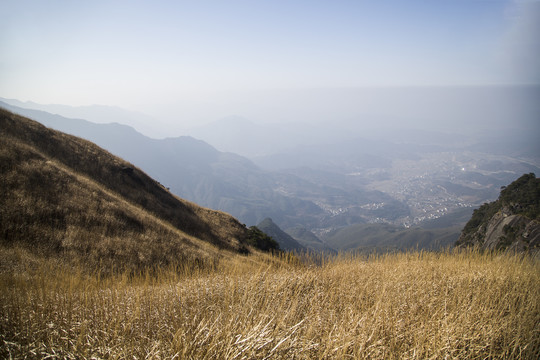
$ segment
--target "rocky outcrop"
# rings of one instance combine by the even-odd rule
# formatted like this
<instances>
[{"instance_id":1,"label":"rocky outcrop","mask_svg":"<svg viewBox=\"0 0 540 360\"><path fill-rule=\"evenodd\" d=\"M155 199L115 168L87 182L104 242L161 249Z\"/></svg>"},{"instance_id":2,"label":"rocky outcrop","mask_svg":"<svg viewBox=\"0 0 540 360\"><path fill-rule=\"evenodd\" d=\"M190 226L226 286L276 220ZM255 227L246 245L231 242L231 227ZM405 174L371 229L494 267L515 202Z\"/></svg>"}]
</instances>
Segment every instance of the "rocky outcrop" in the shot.
<instances>
[{"instance_id":1,"label":"rocky outcrop","mask_svg":"<svg viewBox=\"0 0 540 360\"><path fill-rule=\"evenodd\" d=\"M507 249L513 251L531 251L540 247L540 222L521 215L512 215L505 211L499 211L484 225L479 227L476 232L468 236L462 234L458 242L470 245L475 245L485 250L494 250Z\"/></svg>"},{"instance_id":2,"label":"rocky outcrop","mask_svg":"<svg viewBox=\"0 0 540 360\"><path fill-rule=\"evenodd\" d=\"M540 218L538 214L538 203L540 199L540 179L536 178L534 174L524 175L502 190L499 199L491 203L483 205L473 213L471 220L467 223L455 245L462 247L474 246L486 250L502 250L540 254Z\"/></svg>"}]
</instances>

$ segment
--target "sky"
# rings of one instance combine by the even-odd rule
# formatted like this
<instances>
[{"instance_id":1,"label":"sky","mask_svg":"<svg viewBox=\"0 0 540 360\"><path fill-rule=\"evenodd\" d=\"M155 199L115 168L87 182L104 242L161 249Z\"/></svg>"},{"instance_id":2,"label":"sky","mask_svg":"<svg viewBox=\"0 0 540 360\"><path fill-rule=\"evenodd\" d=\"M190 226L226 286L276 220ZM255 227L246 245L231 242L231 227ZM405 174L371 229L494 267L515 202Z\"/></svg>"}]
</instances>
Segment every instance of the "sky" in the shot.
<instances>
[{"instance_id":1,"label":"sky","mask_svg":"<svg viewBox=\"0 0 540 360\"><path fill-rule=\"evenodd\" d=\"M0 0L0 9L4 19L0 23L0 96L47 104L86 105L95 104L114 105L145 112L157 117L209 121L212 117L264 113L288 100L275 94L317 91L321 89L351 89L371 87L520 85L540 83L540 0L334 0L324 0L118 1Z\"/></svg>"}]
</instances>

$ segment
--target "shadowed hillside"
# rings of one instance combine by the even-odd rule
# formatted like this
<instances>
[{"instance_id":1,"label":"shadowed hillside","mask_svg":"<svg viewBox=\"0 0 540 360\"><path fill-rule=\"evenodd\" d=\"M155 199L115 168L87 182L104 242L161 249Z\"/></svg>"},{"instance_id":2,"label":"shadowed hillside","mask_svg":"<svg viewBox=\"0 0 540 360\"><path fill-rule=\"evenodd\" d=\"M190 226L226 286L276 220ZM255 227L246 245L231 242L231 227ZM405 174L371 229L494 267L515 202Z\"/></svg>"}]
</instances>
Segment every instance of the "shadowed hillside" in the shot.
<instances>
[{"instance_id":1,"label":"shadowed hillside","mask_svg":"<svg viewBox=\"0 0 540 360\"><path fill-rule=\"evenodd\" d=\"M307 249L292 237L277 226L269 217L260 222L257 226L260 230L275 240L279 244L279 248L285 250L296 250L298 251Z\"/></svg>"},{"instance_id":2,"label":"shadowed hillside","mask_svg":"<svg viewBox=\"0 0 540 360\"><path fill-rule=\"evenodd\" d=\"M90 142L49 129L36 122L0 109L0 240L3 246L21 246L49 254L62 254L71 259L80 258L89 263L124 264L129 267L154 266L180 261L184 258L196 258L202 261L213 259L221 249L236 252L246 252L247 228L227 214L203 208L174 196L166 189L133 165L114 156Z\"/></svg>"}]
</instances>

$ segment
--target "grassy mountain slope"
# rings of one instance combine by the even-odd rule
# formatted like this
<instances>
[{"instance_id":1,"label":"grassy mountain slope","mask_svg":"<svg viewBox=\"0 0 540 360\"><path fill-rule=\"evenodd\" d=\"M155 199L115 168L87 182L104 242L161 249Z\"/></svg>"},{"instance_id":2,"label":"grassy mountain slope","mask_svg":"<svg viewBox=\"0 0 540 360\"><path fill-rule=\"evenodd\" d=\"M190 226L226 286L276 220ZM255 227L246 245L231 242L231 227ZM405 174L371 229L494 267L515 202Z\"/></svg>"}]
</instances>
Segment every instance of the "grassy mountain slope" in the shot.
<instances>
[{"instance_id":1,"label":"grassy mountain slope","mask_svg":"<svg viewBox=\"0 0 540 360\"><path fill-rule=\"evenodd\" d=\"M290 262L284 262L265 254L246 257L236 256L233 263L219 261L214 269L201 275L198 271L183 273L165 271L154 277L136 274L129 280L122 274L105 278L41 267L33 271L0 275L0 359L91 359L315 359L469 359L537 359L540 352L539 322L540 316L540 263L529 257L504 254L497 256L471 251L442 252L416 252L367 257L346 255L327 259L318 266L302 265L289 256ZM258 258L271 261L253 263Z\"/></svg>"},{"instance_id":2,"label":"grassy mountain slope","mask_svg":"<svg viewBox=\"0 0 540 360\"><path fill-rule=\"evenodd\" d=\"M274 182L267 172L261 170L249 160L236 154L220 152L205 142L186 136L157 140L146 137L128 126L117 124L98 124L79 119L71 119L37 110L21 108L0 102L0 106L38 121L47 126L70 134L82 137L127 160L135 163L148 174L170 188L173 193L203 206L224 211L231 214L244 223L254 225L267 217L271 217L282 223L290 219L296 223L298 218L307 218L314 222L323 214L323 210L310 201L284 195L276 191Z\"/></svg>"},{"instance_id":3,"label":"grassy mountain slope","mask_svg":"<svg viewBox=\"0 0 540 360\"><path fill-rule=\"evenodd\" d=\"M203 208L174 196L162 186L133 165L114 156L90 142L49 129L36 122L0 109L0 242L6 246L21 245L48 254L62 253L68 258L80 258L89 263L123 263L132 267L151 266L180 261L184 258L210 259L222 249L237 252L246 250L244 243L248 230L235 219L224 213Z\"/></svg>"}]
</instances>

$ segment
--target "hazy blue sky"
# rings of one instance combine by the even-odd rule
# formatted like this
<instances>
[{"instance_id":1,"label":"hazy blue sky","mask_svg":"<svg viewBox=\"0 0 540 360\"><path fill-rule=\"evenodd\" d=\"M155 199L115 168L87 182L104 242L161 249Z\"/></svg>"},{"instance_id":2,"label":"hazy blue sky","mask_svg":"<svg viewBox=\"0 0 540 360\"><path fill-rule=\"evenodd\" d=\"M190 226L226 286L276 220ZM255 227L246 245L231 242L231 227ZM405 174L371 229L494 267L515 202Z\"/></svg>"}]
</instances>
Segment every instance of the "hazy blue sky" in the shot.
<instances>
[{"instance_id":1,"label":"hazy blue sky","mask_svg":"<svg viewBox=\"0 0 540 360\"><path fill-rule=\"evenodd\" d=\"M242 94L279 89L346 88L367 86L533 84L540 84L540 2L532 0L412 0L334 1L307 0L241 1L232 0L212 1L49 1L1 0L0 5L0 96L44 103L58 103L74 105L107 104L150 111L164 104L185 104L195 110L183 114L190 115L224 94Z\"/></svg>"}]
</instances>

